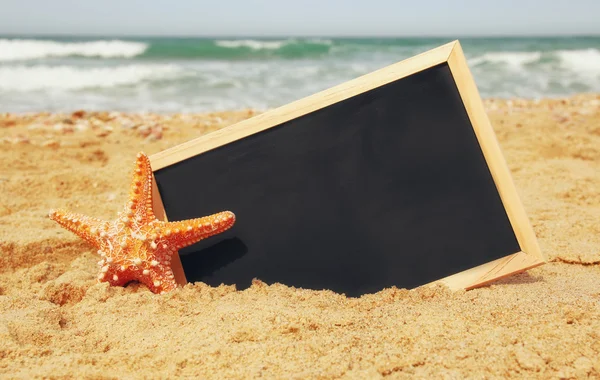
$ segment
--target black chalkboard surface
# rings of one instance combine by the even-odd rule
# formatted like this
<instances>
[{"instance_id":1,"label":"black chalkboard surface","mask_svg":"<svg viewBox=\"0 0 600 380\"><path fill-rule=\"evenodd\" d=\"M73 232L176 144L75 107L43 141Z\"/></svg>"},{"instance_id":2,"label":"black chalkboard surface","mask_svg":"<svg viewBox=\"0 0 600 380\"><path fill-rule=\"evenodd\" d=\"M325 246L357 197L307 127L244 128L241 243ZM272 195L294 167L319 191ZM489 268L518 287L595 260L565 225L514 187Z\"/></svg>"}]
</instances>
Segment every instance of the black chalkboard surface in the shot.
<instances>
[{"instance_id":1,"label":"black chalkboard surface","mask_svg":"<svg viewBox=\"0 0 600 380\"><path fill-rule=\"evenodd\" d=\"M240 290L250 286L252 279L310 289L329 289L352 297L375 292L388 287L413 288L443 279L452 287L473 287L544 262L509 175L490 127L478 136L477 119L465 104L465 91L461 92L452 54L464 58L454 42L446 60L436 61L398 78L389 75L384 83L377 85L381 72L371 76L373 85L358 89L357 82L347 84L351 96L338 88L331 92L342 98L336 101L327 92L260 116L244 130L243 122L224 135L205 136L155 158L154 174L162 206L169 220L190 219L229 209L236 214L236 223L231 230L180 251L186 281L201 281L210 285L235 284ZM195 150L204 144L213 146L197 154ZM487 158L480 140L488 141ZM309 103L314 109L301 109ZM299 115L290 117L290 109ZM359 79L368 84L367 76Z\"/></svg>"}]
</instances>

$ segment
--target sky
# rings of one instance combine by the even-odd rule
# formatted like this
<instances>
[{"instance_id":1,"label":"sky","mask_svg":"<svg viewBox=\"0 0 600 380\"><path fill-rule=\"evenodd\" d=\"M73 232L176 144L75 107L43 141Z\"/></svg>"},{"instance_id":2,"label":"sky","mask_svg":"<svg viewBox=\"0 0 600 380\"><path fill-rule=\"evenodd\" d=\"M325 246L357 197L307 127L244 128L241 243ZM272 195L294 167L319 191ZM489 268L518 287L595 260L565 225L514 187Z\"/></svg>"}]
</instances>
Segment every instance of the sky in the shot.
<instances>
[{"instance_id":1,"label":"sky","mask_svg":"<svg viewBox=\"0 0 600 380\"><path fill-rule=\"evenodd\" d=\"M108 35L237 36L454 36L535 35L600 35L600 0L428 0L422 1L386 0L239 0L48 0L0 0L0 34L33 35Z\"/></svg>"}]
</instances>

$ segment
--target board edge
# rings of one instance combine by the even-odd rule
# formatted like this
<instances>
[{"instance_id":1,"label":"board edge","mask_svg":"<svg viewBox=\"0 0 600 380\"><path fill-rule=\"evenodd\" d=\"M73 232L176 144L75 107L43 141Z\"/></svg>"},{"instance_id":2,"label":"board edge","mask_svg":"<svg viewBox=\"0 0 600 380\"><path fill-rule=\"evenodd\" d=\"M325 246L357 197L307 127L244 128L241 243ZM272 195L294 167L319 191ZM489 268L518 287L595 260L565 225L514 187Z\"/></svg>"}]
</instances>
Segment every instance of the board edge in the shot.
<instances>
[{"instance_id":1,"label":"board edge","mask_svg":"<svg viewBox=\"0 0 600 380\"><path fill-rule=\"evenodd\" d=\"M536 236L519 195L510 171L493 128L485 111L484 105L468 65L460 43L457 41L448 59L448 64L476 136L481 148L508 217L522 252L539 261L543 264L547 262L548 258L540 249Z\"/></svg>"},{"instance_id":2,"label":"board edge","mask_svg":"<svg viewBox=\"0 0 600 380\"><path fill-rule=\"evenodd\" d=\"M440 284L447 286L451 290L455 291L460 289L469 290L488 285L492 283L515 274L524 272L528 270L539 266L545 264L545 260L537 256L526 253L522 251L517 252L481 265L446 277L422 286L430 286Z\"/></svg>"}]
</instances>

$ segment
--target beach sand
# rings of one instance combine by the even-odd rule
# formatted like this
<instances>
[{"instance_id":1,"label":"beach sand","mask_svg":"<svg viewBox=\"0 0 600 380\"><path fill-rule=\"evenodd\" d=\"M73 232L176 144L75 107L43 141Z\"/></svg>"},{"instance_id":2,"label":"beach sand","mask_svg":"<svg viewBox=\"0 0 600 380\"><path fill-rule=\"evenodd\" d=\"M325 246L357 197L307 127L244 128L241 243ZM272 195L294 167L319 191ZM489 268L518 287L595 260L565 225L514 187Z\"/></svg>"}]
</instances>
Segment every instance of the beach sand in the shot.
<instances>
[{"instance_id":1,"label":"beach sand","mask_svg":"<svg viewBox=\"0 0 600 380\"><path fill-rule=\"evenodd\" d=\"M64 208L105 219L113 219L127 198L131 167L138 150L151 154L254 115L249 110L195 115L171 115L100 113L0 115L0 378L245 378L499 378L573 378L600 377L600 94L550 100L485 100L486 108L541 246L551 261L545 265L476 290L452 292L440 287L413 290L391 289L354 299L327 291L312 291L255 282L252 287L241 292L230 286L210 287L198 282L164 295L151 294L145 287L134 283L124 288L95 283L98 257L91 246L46 217L50 208Z\"/></svg>"}]
</instances>

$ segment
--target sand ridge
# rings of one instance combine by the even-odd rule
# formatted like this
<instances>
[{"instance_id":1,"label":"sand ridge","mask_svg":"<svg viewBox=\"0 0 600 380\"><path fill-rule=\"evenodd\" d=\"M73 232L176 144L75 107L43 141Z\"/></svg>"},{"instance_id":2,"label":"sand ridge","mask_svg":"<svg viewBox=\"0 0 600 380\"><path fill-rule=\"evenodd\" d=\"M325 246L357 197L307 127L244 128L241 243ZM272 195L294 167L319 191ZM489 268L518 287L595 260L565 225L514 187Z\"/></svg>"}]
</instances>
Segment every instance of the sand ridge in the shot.
<instances>
[{"instance_id":1,"label":"sand ridge","mask_svg":"<svg viewBox=\"0 0 600 380\"><path fill-rule=\"evenodd\" d=\"M167 115L78 112L74 114L0 115L0 370L2 378L166 378L175 376L201 378L382 378L480 377L573 378L600 377L600 96L592 94L552 100L485 100L486 108L541 246L550 259L549 264L472 291L450 292L443 288L409 290L392 288L356 299L330 292L296 289L278 284L268 285L258 280L247 290L237 292L233 286L209 287L201 283L191 284L168 295L156 296L137 283L123 288L95 283L97 256L93 248L46 217L49 209L58 207L112 220L127 197L131 165L138 150L151 154L257 114L249 110L216 113Z\"/></svg>"}]
</instances>

